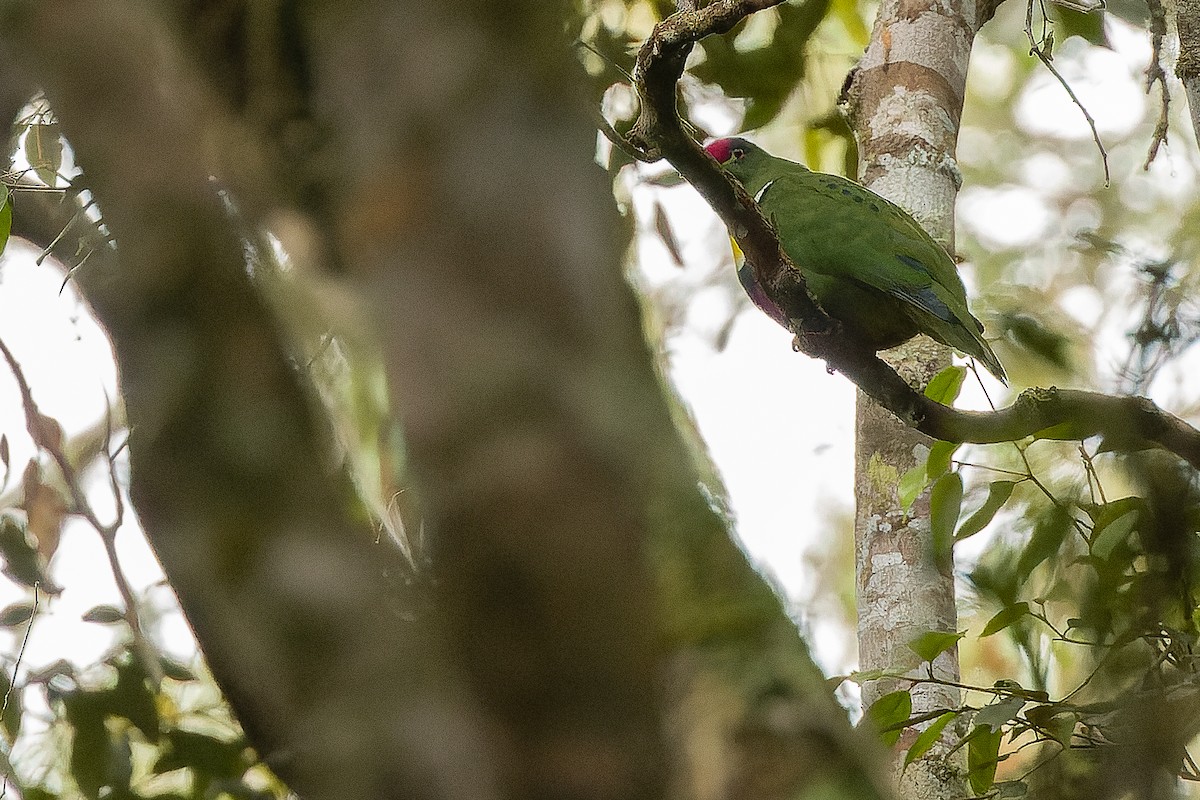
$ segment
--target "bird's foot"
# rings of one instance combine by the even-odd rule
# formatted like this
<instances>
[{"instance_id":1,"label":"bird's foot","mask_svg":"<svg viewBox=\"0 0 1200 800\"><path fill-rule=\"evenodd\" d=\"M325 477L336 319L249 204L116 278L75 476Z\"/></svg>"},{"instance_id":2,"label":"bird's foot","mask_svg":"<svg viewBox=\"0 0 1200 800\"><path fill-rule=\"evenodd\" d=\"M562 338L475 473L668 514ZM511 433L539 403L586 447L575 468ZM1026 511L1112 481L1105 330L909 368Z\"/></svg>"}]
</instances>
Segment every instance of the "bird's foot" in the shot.
<instances>
[{"instance_id":1,"label":"bird's foot","mask_svg":"<svg viewBox=\"0 0 1200 800\"><path fill-rule=\"evenodd\" d=\"M797 352L812 356L818 356L822 351L823 343L829 341L829 337L838 333L840 329L835 322L827 327L819 329L793 328L795 334L792 343L792 349Z\"/></svg>"}]
</instances>

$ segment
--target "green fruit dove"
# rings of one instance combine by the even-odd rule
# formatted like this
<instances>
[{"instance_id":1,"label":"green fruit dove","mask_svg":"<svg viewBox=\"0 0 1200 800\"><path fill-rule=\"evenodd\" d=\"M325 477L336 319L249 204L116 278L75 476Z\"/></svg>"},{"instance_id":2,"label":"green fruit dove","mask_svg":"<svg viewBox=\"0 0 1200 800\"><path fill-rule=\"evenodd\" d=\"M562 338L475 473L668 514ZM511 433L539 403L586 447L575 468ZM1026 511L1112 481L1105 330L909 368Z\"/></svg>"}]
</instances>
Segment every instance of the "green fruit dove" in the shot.
<instances>
[{"instance_id":1,"label":"green fruit dove","mask_svg":"<svg viewBox=\"0 0 1200 800\"><path fill-rule=\"evenodd\" d=\"M1005 371L982 334L983 325L970 313L963 284L951 257L905 210L854 182L835 175L812 172L800 164L773 156L742 138L723 138L706 145L707 152L751 194L777 230L782 247L803 276L810 293L828 315L838 321L846 334L875 351L894 347L920 333L980 360L1001 382L1006 382ZM768 295L749 264L738 263L738 277L744 289L758 307L790 331L789 312Z\"/></svg>"}]
</instances>

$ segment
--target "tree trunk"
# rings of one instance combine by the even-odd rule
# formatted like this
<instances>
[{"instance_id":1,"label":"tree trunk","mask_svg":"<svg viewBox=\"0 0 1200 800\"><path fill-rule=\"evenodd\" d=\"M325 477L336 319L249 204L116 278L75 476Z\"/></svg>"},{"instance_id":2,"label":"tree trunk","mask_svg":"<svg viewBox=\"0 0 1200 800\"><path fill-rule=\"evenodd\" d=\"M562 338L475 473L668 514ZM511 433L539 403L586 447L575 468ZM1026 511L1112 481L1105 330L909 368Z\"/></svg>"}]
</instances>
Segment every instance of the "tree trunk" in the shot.
<instances>
[{"instance_id":1,"label":"tree trunk","mask_svg":"<svg viewBox=\"0 0 1200 800\"><path fill-rule=\"evenodd\" d=\"M1175 23L1179 39L1179 52L1176 64L1176 73L1183 84L1188 102L1189 114L1196 140L1200 143L1200 0L1175 0L1174 5Z\"/></svg>"},{"instance_id":2,"label":"tree trunk","mask_svg":"<svg viewBox=\"0 0 1200 800\"><path fill-rule=\"evenodd\" d=\"M860 178L865 185L908 210L953 253L954 198L962 179L955 160L955 146L964 97L967 68L974 33L991 12L976 17L974 4L960 2L911 4L887 0L881 5L869 46L848 89L849 110L860 148ZM932 440L903 424L859 392L856 426L856 562L859 620L860 669L918 667L908 642L927 631L956 631L957 625L952 564L935 562L930 530L928 492L921 496L907 515L898 503L898 479L925 458ZM963 732L947 729L940 744L908 767L899 779L902 798L958 798L968 795L962 749L946 764L946 753ZM889 353L889 360L912 385L923 385L950 361L948 349L922 336ZM913 715L960 705L959 692L951 687L924 685L912 689ZM951 681L960 677L956 647L941 654L932 665L935 676ZM863 686L864 707L888 692L909 687L908 682L881 680ZM909 728L897 746L897 771L918 730Z\"/></svg>"}]
</instances>

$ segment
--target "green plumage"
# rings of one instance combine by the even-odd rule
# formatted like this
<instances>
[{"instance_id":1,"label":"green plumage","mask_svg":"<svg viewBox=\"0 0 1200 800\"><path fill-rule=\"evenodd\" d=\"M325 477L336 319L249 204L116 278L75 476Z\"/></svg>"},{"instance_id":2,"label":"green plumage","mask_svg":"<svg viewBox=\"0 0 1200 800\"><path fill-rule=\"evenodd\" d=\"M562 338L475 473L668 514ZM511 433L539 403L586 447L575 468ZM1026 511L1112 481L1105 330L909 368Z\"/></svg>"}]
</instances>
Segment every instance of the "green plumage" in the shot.
<instances>
[{"instance_id":1,"label":"green plumage","mask_svg":"<svg viewBox=\"0 0 1200 800\"><path fill-rule=\"evenodd\" d=\"M876 351L893 347L921 332L982 362L1002 382L1006 373L988 343L982 337L982 324L969 312L964 287L951 257L906 211L858 184L838 176L812 172L802 165L775 157L743 139L721 139L705 148L754 196L766 216L774 222L785 251L804 276L808 289L827 314L839 321L847 334ZM747 291L763 310L786 325L789 314L768 297L748 266L738 272Z\"/></svg>"}]
</instances>

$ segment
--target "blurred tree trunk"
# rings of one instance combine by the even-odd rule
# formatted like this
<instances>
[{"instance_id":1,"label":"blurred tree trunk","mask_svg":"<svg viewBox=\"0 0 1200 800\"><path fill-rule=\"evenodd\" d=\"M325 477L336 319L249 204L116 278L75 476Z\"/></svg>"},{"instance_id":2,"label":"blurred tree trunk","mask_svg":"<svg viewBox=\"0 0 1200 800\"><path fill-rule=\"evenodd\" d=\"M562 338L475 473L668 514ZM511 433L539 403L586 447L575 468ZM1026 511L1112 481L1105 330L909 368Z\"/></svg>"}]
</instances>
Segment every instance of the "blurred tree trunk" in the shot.
<instances>
[{"instance_id":1,"label":"blurred tree trunk","mask_svg":"<svg viewBox=\"0 0 1200 800\"><path fill-rule=\"evenodd\" d=\"M955 2L908 4L888 1L881 5L869 45L848 90L849 111L860 149L860 179L865 185L907 209L953 254L954 200L962 178L954 158L973 34L991 15L995 6ZM860 670L919 666L907 643L927 631L956 631L957 621L952 563L936 563L930 531L928 492L923 493L906 515L897 496L899 478L924 460L933 441L905 425L859 392L856 425L856 565L858 590ZM956 798L970 795L965 780L965 752L960 750L946 767L947 752L964 732L947 729L940 743L902 773L900 794L907 798ZM890 352L888 359L912 385L922 386L950 361L948 349L922 336ZM912 688L913 715L960 705L960 693L951 687L924 685ZM957 647L937 657L932 670L940 679L959 680ZM891 691L909 687L904 681L878 680L863 686L864 707ZM907 728L897 746L897 776L903 754L920 730Z\"/></svg>"},{"instance_id":2,"label":"blurred tree trunk","mask_svg":"<svg viewBox=\"0 0 1200 800\"><path fill-rule=\"evenodd\" d=\"M50 97L117 245L87 233L62 246L71 265L88 249L92 257L73 275L113 340L130 427L131 495L143 525L222 688L261 756L301 793L314 798L441 797L415 731L433 725L463 758L480 750L478 740L445 727L468 708L440 643L425 621L399 612L416 604L397 553L375 542L372 527L351 513L349 481L333 467L327 432L250 277L241 230L213 186L212 135L220 118L177 53L159 18L134 2L6 4L0 30L16 64ZM71 231L87 221L76 214Z\"/></svg>"},{"instance_id":3,"label":"blurred tree trunk","mask_svg":"<svg viewBox=\"0 0 1200 800\"><path fill-rule=\"evenodd\" d=\"M35 200L40 222L18 212L18 229L73 263L83 238L93 254L73 275L115 342L131 430L132 491L140 518L228 699L260 753L296 791L307 798L786 798L805 790L840 797L880 797L870 747L852 731L771 588L754 572L697 486L696 471L676 431L619 262L624 240L604 174L591 163L595 132L563 25L567 4L389 3L152 3L58 1L0 6L0 64L15 64L24 85L45 88L117 245L104 241L72 205ZM328 426L261 292L263 264L246 266L246 239L266 229L329 284L358 298L345 312L370 318L384 341L395 409L432 554L435 590L426 598L396 553L349 507L350 483L331 463Z\"/></svg>"}]
</instances>

